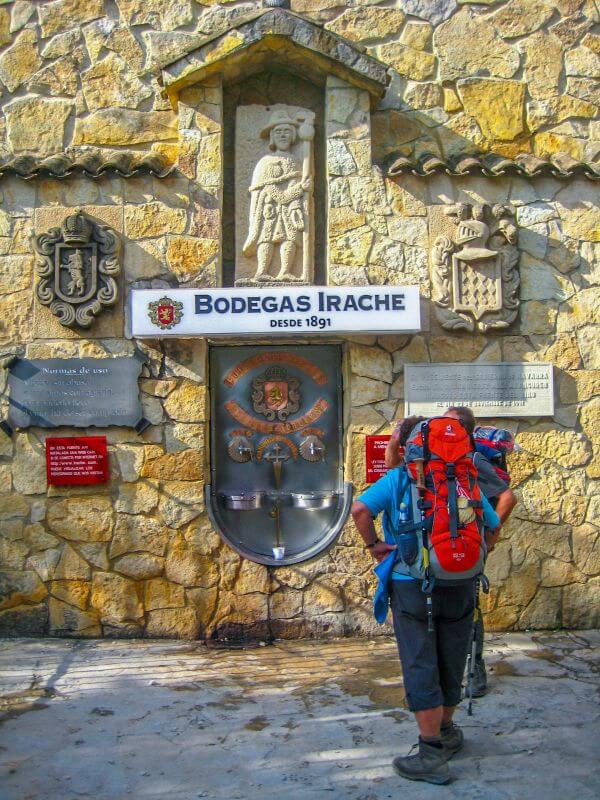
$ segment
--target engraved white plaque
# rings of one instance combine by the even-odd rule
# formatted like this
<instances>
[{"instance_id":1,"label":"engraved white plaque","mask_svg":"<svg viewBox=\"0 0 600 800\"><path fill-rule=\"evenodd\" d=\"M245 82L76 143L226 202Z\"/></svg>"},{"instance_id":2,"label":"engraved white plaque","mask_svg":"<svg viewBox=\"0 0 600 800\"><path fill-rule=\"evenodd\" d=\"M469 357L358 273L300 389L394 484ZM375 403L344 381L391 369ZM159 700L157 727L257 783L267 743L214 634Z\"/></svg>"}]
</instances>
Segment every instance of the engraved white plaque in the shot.
<instances>
[{"instance_id":1,"label":"engraved white plaque","mask_svg":"<svg viewBox=\"0 0 600 800\"><path fill-rule=\"evenodd\" d=\"M471 408L476 417L513 417L552 416L554 412L553 369L550 363L509 362L502 363L405 364L405 401L406 415L440 416L450 405L463 405Z\"/></svg>"}]
</instances>

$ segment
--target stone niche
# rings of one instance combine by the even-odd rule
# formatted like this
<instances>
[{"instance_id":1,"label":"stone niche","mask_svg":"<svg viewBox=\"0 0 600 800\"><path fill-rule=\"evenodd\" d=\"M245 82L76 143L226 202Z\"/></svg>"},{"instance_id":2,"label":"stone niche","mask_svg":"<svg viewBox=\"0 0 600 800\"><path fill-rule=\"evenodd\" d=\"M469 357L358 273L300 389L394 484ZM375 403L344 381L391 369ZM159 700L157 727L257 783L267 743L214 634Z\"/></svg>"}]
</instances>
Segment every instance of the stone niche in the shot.
<instances>
[{"instance_id":1,"label":"stone niche","mask_svg":"<svg viewBox=\"0 0 600 800\"><path fill-rule=\"evenodd\" d=\"M377 206L378 176L371 163L370 111L384 92L389 80L386 66L366 54L353 43L340 38L307 19L280 8L264 9L164 68L163 81L167 95L179 113L181 148L185 155L179 165L200 185L197 234L220 237L219 262L216 279L221 286L330 284L349 282L345 262L327 264L327 252L340 252L339 244L356 226L355 215L345 212L353 197L368 196L369 207ZM348 183L344 194L337 185L341 176Z\"/></svg>"},{"instance_id":2,"label":"stone niche","mask_svg":"<svg viewBox=\"0 0 600 800\"><path fill-rule=\"evenodd\" d=\"M264 71L240 83L226 88L224 94L224 157L225 171L223 217L223 271L225 283L239 285L276 285L280 283L323 283L326 277L325 262L326 213L325 106L324 86L315 85L287 72ZM291 146L284 152L273 149L273 123L279 123L290 132ZM261 257L269 260L263 275L259 275L258 253L259 239L270 239L274 245L262 247ZM287 262L287 276L282 264L282 254ZM289 105L290 96L296 103Z\"/></svg>"}]
</instances>

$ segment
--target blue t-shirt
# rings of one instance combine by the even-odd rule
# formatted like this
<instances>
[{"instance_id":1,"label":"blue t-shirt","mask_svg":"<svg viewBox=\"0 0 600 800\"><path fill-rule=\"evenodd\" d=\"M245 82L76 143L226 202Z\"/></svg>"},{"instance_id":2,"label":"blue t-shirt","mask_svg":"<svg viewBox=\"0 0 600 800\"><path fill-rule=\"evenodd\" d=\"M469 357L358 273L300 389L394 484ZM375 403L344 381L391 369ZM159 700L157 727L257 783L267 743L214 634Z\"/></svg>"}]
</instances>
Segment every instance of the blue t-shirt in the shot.
<instances>
[{"instance_id":1,"label":"blue t-shirt","mask_svg":"<svg viewBox=\"0 0 600 800\"><path fill-rule=\"evenodd\" d=\"M409 518L413 520L413 514L411 492L411 485L405 466L401 466L391 470L362 494L358 500L366 505L374 518L383 512L382 523L385 541L389 544L395 544L393 533L400 526L400 504L405 503L409 514ZM484 524L494 530L500 523L500 519L484 495L482 494ZM413 580L413 578L395 570L392 573L392 580Z\"/></svg>"}]
</instances>

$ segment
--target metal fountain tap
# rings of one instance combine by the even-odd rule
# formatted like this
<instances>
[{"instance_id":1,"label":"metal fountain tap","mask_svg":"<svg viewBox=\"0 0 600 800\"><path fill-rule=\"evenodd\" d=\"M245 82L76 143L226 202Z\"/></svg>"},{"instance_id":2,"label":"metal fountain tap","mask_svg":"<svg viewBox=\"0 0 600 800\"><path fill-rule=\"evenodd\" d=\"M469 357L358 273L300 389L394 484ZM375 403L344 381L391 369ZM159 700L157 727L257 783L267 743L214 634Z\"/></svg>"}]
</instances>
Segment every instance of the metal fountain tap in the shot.
<instances>
[{"instance_id":1,"label":"metal fountain tap","mask_svg":"<svg viewBox=\"0 0 600 800\"><path fill-rule=\"evenodd\" d=\"M324 454L325 448L321 445L316 444L314 441L311 441L309 445L309 451L311 456L318 456L313 460L324 460Z\"/></svg>"},{"instance_id":2,"label":"metal fountain tap","mask_svg":"<svg viewBox=\"0 0 600 800\"><path fill-rule=\"evenodd\" d=\"M275 442L269 452L265 455L265 459L272 463L273 465L276 489L279 490L281 482L281 475L283 463L289 459L290 453L284 454L283 449L279 443Z\"/></svg>"}]
</instances>

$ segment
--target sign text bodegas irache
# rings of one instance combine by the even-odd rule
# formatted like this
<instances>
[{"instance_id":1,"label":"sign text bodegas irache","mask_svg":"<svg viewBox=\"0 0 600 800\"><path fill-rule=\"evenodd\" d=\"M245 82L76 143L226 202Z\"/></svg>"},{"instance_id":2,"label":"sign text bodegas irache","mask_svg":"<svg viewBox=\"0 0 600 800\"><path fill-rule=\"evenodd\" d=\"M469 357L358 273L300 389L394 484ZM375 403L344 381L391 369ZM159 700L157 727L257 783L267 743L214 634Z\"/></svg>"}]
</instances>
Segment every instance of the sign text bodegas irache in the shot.
<instances>
[{"instance_id":1,"label":"sign text bodegas irache","mask_svg":"<svg viewBox=\"0 0 600 800\"><path fill-rule=\"evenodd\" d=\"M162 335L175 336L236 335L332 333L392 333L421 331L418 286L304 287L280 287L220 289L187 289L133 290L131 297L132 335L137 337Z\"/></svg>"}]
</instances>

